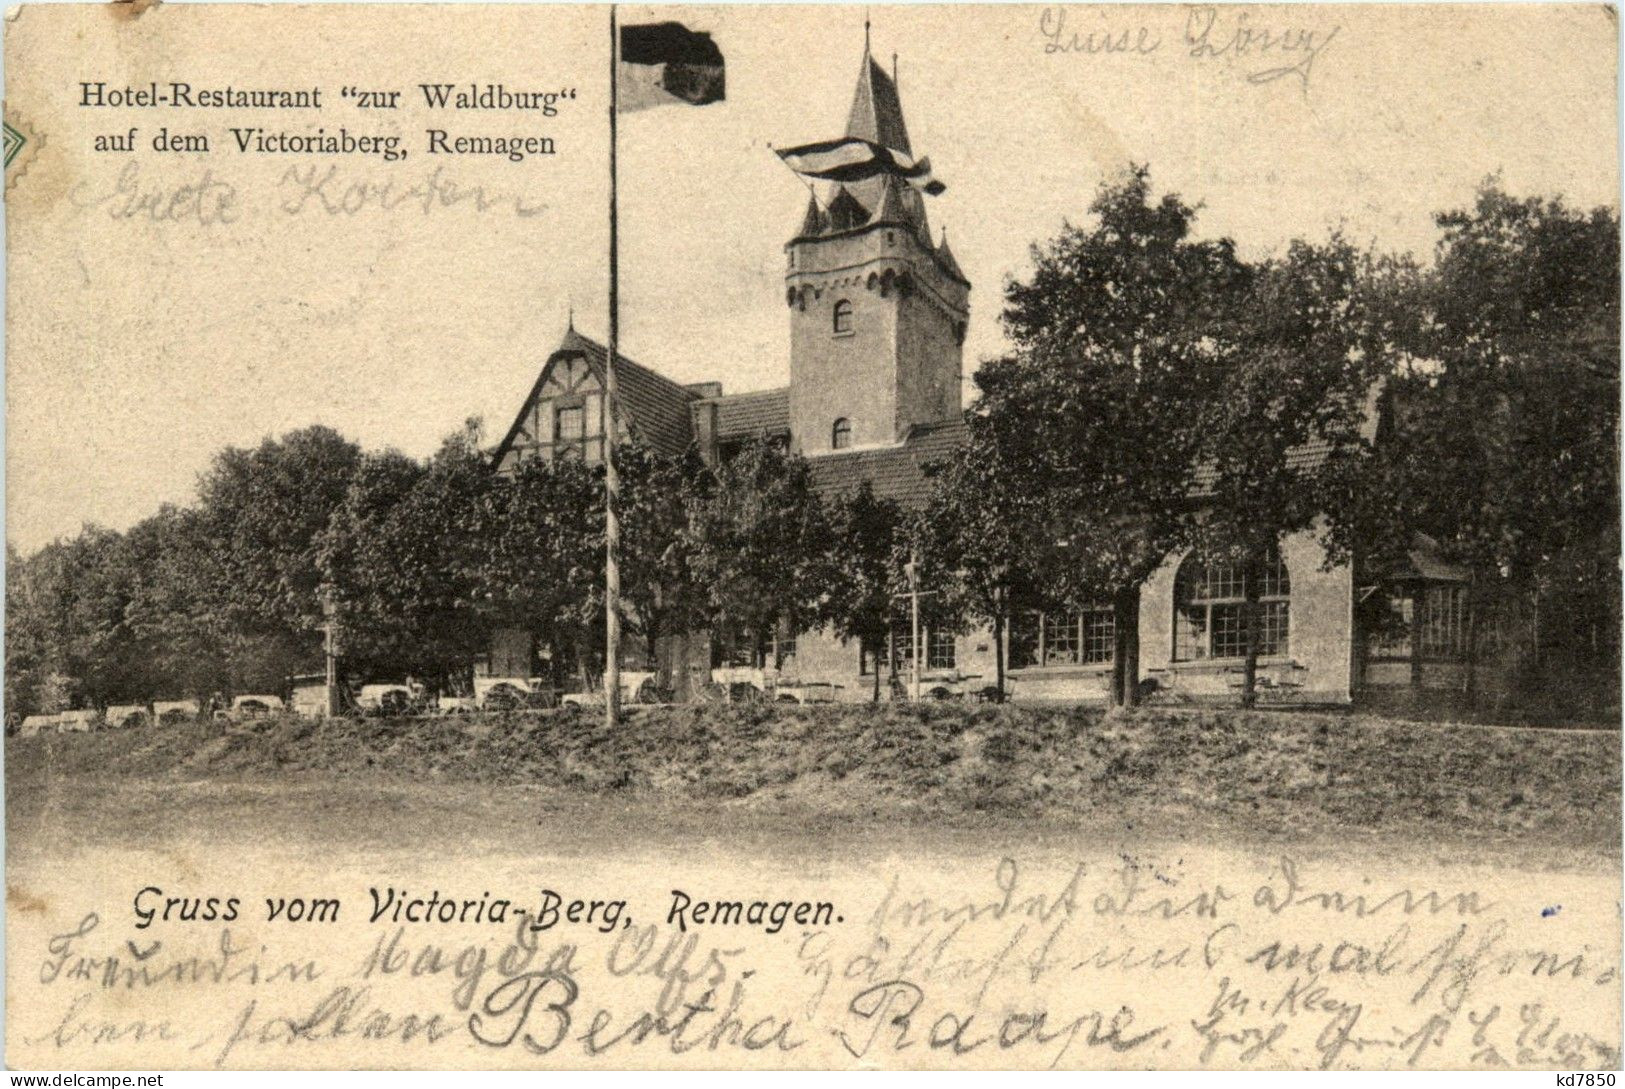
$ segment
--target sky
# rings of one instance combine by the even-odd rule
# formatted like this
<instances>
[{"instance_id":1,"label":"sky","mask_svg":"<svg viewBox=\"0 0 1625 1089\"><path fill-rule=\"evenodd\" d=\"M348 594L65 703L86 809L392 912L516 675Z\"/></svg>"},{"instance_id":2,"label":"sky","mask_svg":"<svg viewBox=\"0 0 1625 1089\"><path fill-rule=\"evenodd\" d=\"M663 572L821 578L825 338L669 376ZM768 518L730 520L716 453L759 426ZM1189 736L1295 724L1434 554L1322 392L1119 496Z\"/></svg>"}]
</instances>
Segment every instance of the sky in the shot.
<instances>
[{"instance_id":1,"label":"sky","mask_svg":"<svg viewBox=\"0 0 1625 1089\"><path fill-rule=\"evenodd\" d=\"M215 451L321 422L368 446L424 455L472 415L498 440L569 321L602 340L607 322L607 14L601 9L460 6L456 9L160 8L136 20L113 20L95 9L29 10L7 33L7 108L49 135L8 193L7 540L27 552L91 522L123 529L165 502L187 503ZM1002 284L1027 270L1029 245L1086 216L1096 186L1132 161L1149 164L1153 186L1201 204L1200 234L1234 237L1244 257L1259 257L1335 229L1380 249L1432 253L1435 211L1463 206L1491 172L1515 193L1561 193L1578 206L1619 205L1615 24L1603 7L1202 7L871 6L873 53L896 69L912 142L949 188L928 207L973 285L965 370L1003 349L997 317ZM712 33L727 61L727 101L628 114L619 125L622 352L684 383L719 379L730 393L785 384L788 364L783 245L799 223L807 192L770 149L841 134L864 47L864 8L831 5L623 10L623 21L671 17ZM139 83L185 78L200 86L324 86L322 117L80 108L77 80ZM226 125L400 133L408 159L246 157L224 145ZM554 116L426 112L416 84L441 81L576 90ZM426 127L478 134L551 135L559 154L523 160L426 154ZM342 85L404 89L403 110L368 114L335 98ZM212 133L211 154L160 155L149 140L162 127ZM179 187L231 190L231 216L172 200ZM92 150L94 137L136 126L140 151L124 156ZM332 187L311 191L312 169L332 167Z\"/></svg>"}]
</instances>

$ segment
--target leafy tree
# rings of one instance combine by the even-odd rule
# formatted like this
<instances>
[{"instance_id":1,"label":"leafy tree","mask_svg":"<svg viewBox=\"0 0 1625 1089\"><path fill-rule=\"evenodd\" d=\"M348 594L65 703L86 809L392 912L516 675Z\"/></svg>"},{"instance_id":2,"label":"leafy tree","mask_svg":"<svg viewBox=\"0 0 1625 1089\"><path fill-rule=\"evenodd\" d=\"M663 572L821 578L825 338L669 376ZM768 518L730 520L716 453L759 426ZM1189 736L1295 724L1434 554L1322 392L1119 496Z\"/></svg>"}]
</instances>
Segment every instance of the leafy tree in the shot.
<instances>
[{"instance_id":1,"label":"leafy tree","mask_svg":"<svg viewBox=\"0 0 1625 1089\"><path fill-rule=\"evenodd\" d=\"M263 442L253 450L229 448L221 452L200 482L200 515L216 556L210 570L219 580L213 588L223 628L230 632L233 686L280 686L284 678L320 659L322 614L317 592L323 578L320 562L321 537L348 492L350 477L362 457L358 447L327 427L314 426Z\"/></svg>"},{"instance_id":2,"label":"leafy tree","mask_svg":"<svg viewBox=\"0 0 1625 1089\"><path fill-rule=\"evenodd\" d=\"M1414 294L1415 270L1408 262L1374 258L1335 236L1323 246L1294 241L1284 257L1262 264L1253 277L1245 325L1237 330L1236 349L1227 360L1223 393L1203 406L1196 419L1201 446L1201 509L1192 533L1196 550L1208 561L1235 563L1243 573L1242 626L1246 649L1240 698L1246 706L1254 703L1261 634L1260 594L1265 576L1264 559L1285 535L1312 528L1338 500L1341 461L1366 450L1372 391L1414 327L1407 302ZM1293 456L1323 445L1336 453L1331 461L1314 464Z\"/></svg>"},{"instance_id":3,"label":"leafy tree","mask_svg":"<svg viewBox=\"0 0 1625 1089\"><path fill-rule=\"evenodd\" d=\"M494 625L522 629L549 652L556 682L564 682L570 663L578 667L584 683L601 668L603 645L603 586L604 536L601 468L590 468L576 458L524 461L510 477L498 479L490 490L484 516L484 549L480 564L482 593L493 608Z\"/></svg>"},{"instance_id":4,"label":"leafy tree","mask_svg":"<svg viewBox=\"0 0 1625 1089\"><path fill-rule=\"evenodd\" d=\"M1004 324L1017 350L978 372L979 412L990 420L1004 459L1030 485L1043 508L1030 522L1035 561L1058 598L1076 609L1109 600L1117 629L1112 702L1131 703L1137 699L1139 598L1142 584L1188 536L1193 515L1189 492L1202 441L1196 422L1209 401L1221 394L1250 278L1229 240L1202 241L1190 237L1197 210L1170 193L1153 201L1147 168L1136 167L1121 179L1103 184L1090 209L1094 220L1088 228L1069 226L1046 246L1034 248L1032 277L1007 285Z\"/></svg>"},{"instance_id":5,"label":"leafy tree","mask_svg":"<svg viewBox=\"0 0 1625 1089\"><path fill-rule=\"evenodd\" d=\"M662 637L694 630L704 625L707 594L693 575L689 523L691 512L710 497L713 478L695 450L676 456L661 455L636 442L618 445L615 455L620 487L618 512L621 528L619 556L623 605L627 611L628 629L642 636L650 663L658 662L658 643Z\"/></svg>"},{"instance_id":6,"label":"leafy tree","mask_svg":"<svg viewBox=\"0 0 1625 1089\"><path fill-rule=\"evenodd\" d=\"M896 598L907 589L899 575L898 552L906 549L906 518L896 502L876 497L867 480L851 491L837 496L828 503L827 593L817 609L820 621L829 625L840 640L857 640L862 654L868 654L874 663L872 701L880 700L880 652L885 648Z\"/></svg>"},{"instance_id":7,"label":"leafy tree","mask_svg":"<svg viewBox=\"0 0 1625 1089\"><path fill-rule=\"evenodd\" d=\"M395 451L364 455L351 474L344 501L336 508L322 536L320 559L323 581L317 596L330 595L340 634L339 645L346 669L363 677L393 673L395 666L407 666L414 673L422 669L423 595L429 591L421 576L435 577L441 573L436 564L439 527L427 527L427 533L415 533L414 519L402 517L407 500L427 475L424 465Z\"/></svg>"},{"instance_id":8,"label":"leafy tree","mask_svg":"<svg viewBox=\"0 0 1625 1089\"><path fill-rule=\"evenodd\" d=\"M57 620L60 610L59 550L49 547L25 558L8 542L6 572L5 698L7 716L55 710L56 693L46 693L52 673L60 674L61 634Z\"/></svg>"},{"instance_id":9,"label":"leafy tree","mask_svg":"<svg viewBox=\"0 0 1625 1089\"><path fill-rule=\"evenodd\" d=\"M932 496L917 524L919 578L936 592L924 600L924 611L933 625L951 627L966 621L979 621L991 625L995 654L995 689L1001 701L1006 693L1005 637L1016 610L1040 606L1039 580L1035 578L1032 527L1043 523L1047 516L1040 492L1033 486L1034 457L1018 415L1000 410L967 414L969 439L945 465L937 466ZM1001 398L984 406L1013 404Z\"/></svg>"},{"instance_id":10,"label":"leafy tree","mask_svg":"<svg viewBox=\"0 0 1625 1089\"><path fill-rule=\"evenodd\" d=\"M453 689L471 659L488 648L494 607L484 594L488 493L497 484L483 456L464 434L457 434L424 464L391 452L368 455L353 474L347 495L323 539L322 565L335 602L346 668L380 676L414 675Z\"/></svg>"},{"instance_id":11,"label":"leafy tree","mask_svg":"<svg viewBox=\"0 0 1625 1089\"><path fill-rule=\"evenodd\" d=\"M1340 544L1360 543L1373 561L1394 558L1419 530L1437 542L1446 558L1469 569L1468 696L1476 683L1477 622L1487 602L1521 597L1565 617L1561 624L1545 625L1542 641L1556 640L1566 661L1583 661L1616 692L1618 670L1620 317L1618 216L1609 208L1580 211L1559 198L1511 196L1493 178L1482 186L1472 207L1443 213L1435 265L1419 287L1420 320L1404 364L1389 380L1390 429L1349 477L1347 504L1335 511L1334 535Z\"/></svg>"},{"instance_id":12,"label":"leafy tree","mask_svg":"<svg viewBox=\"0 0 1625 1089\"><path fill-rule=\"evenodd\" d=\"M710 498L696 505L690 520L691 569L706 594L705 609L713 634L737 632L752 641L755 662L764 662L766 645L782 620L795 629L816 618L826 588L818 576L829 544L822 503L813 488L805 460L768 441L755 441L717 469L717 484Z\"/></svg>"},{"instance_id":13,"label":"leafy tree","mask_svg":"<svg viewBox=\"0 0 1625 1089\"><path fill-rule=\"evenodd\" d=\"M224 610L215 593L223 581L214 567L219 555L206 535L204 519L197 510L166 505L156 514L134 525L125 536L128 559L139 573L126 615L130 630L150 668L149 684L129 697L155 698L203 697L230 687L229 633L225 627Z\"/></svg>"},{"instance_id":14,"label":"leafy tree","mask_svg":"<svg viewBox=\"0 0 1625 1089\"><path fill-rule=\"evenodd\" d=\"M393 452L366 456L353 475L348 493L324 537L322 566L336 606L346 667L381 676L406 673L453 688L469 661L489 647L494 608L484 592L484 556L491 488L497 485L484 457L465 432L449 438L435 456L423 464Z\"/></svg>"}]
</instances>

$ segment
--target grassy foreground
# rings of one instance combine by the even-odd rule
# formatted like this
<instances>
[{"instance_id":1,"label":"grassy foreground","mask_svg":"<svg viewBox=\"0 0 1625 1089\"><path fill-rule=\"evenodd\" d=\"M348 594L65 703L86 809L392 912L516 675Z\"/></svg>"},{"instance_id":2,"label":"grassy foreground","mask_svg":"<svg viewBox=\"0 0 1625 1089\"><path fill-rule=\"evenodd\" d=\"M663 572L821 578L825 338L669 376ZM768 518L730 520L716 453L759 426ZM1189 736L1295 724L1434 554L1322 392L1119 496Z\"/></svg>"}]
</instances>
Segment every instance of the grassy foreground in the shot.
<instances>
[{"instance_id":1,"label":"grassy foreground","mask_svg":"<svg viewBox=\"0 0 1625 1089\"><path fill-rule=\"evenodd\" d=\"M1384 832L1544 839L1617 846L1620 835L1620 733L1613 731L1532 730L1404 723L1358 714L1157 708L1110 714L1093 709L885 704L836 707L667 708L634 710L613 734L595 714L532 712L472 719L272 720L232 727L211 723L8 740L8 806L62 781L298 783L528 786L567 796L841 813L892 814L912 818L980 817L1223 827L1266 833Z\"/></svg>"}]
</instances>

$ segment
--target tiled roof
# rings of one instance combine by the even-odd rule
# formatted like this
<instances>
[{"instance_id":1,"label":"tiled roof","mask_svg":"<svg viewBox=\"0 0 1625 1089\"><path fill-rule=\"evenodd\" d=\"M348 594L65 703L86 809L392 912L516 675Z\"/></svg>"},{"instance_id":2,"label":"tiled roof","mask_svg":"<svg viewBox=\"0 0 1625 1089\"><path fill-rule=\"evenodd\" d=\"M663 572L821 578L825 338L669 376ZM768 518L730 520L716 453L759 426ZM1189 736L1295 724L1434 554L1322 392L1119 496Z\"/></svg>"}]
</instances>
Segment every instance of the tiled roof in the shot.
<instances>
[{"instance_id":1,"label":"tiled roof","mask_svg":"<svg viewBox=\"0 0 1625 1089\"><path fill-rule=\"evenodd\" d=\"M787 431L789 427L788 387L726 396L714 399L711 403L717 407L717 439L725 439L768 433L773 434Z\"/></svg>"},{"instance_id":2,"label":"tiled roof","mask_svg":"<svg viewBox=\"0 0 1625 1089\"><path fill-rule=\"evenodd\" d=\"M915 426L901 445L816 456L808 459L814 485L826 498L854 489L867 480L878 497L892 499L911 509L923 508L929 497L933 482L926 472L927 467L948 460L967 439L967 430L962 419L956 418L936 424Z\"/></svg>"},{"instance_id":3,"label":"tiled roof","mask_svg":"<svg viewBox=\"0 0 1625 1089\"><path fill-rule=\"evenodd\" d=\"M896 84L872 58L866 48L845 135L863 139L912 155Z\"/></svg>"},{"instance_id":4,"label":"tiled roof","mask_svg":"<svg viewBox=\"0 0 1625 1089\"><path fill-rule=\"evenodd\" d=\"M939 423L914 427L902 445L815 456L808 459L815 488L827 497L855 488L867 480L877 496L892 499L911 509L923 508L930 495L933 484L926 467L946 461L969 438L963 419L957 418ZM1330 442L1318 440L1288 450L1288 466L1308 471L1324 463L1331 450ZM1192 481L1192 496L1206 495L1215 477L1210 466L1197 470Z\"/></svg>"},{"instance_id":5,"label":"tiled roof","mask_svg":"<svg viewBox=\"0 0 1625 1089\"><path fill-rule=\"evenodd\" d=\"M866 46L845 134L896 150L913 157L896 83L871 56ZM884 175L851 183L848 196L864 213L844 227L854 227L869 221L871 215L912 224L928 239L929 232L926 224L924 202L911 188L904 186L903 209L885 209L888 183L897 181ZM834 213L837 194L831 193L831 227L842 230L841 218Z\"/></svg>"},{"instance_id":6,"label":"tiled roof","mask_svg":"<svg viewBox=\"0 0 1625 1089\"><path fill-rule=\"evenodd\" d=\"M1326 460L1333 449L1330 441L1320 438L1289 448L1286 454L1286 463L1288 468L1306 472L1319 468ZM1209 494L1217 476L1215 469L1210 462L1197 467L1194 473L1191 488L1192 496L1205 496Z\"/></svg>"},{"instance_id":7,"label":"tiled roof","mask_svg":"<svg viewBox=\"0 0 1625 1089\"><path fill-rule=\"evenodd\" d=\"M617 353L616 379L621 411L630 421L633 433L655 450L669 454L681 453L693 442L693 431L689 405L701 395ZM543 368L506 436L495 452L495 463L500 464L539 394L549 364L560 355L582 354L596 373L602 377L608 353L606 347L570 328Z\"/></svg>"},{"instance_id":8,"label":"tiled roof","mask_svg":"<svg viewBox=\"0 0 1625 1089\"><path fill-rule=\"evenodd\" d=\"M618 391L623 409L630 418L633 430L641 439L660 453L679 454L693 442L693 435L689 404L699 398L697 393L617 353L616 375ZM605 347L571 328L558 351L581 351L601 376L608 353Z\"/></svg>"}]
</instances>

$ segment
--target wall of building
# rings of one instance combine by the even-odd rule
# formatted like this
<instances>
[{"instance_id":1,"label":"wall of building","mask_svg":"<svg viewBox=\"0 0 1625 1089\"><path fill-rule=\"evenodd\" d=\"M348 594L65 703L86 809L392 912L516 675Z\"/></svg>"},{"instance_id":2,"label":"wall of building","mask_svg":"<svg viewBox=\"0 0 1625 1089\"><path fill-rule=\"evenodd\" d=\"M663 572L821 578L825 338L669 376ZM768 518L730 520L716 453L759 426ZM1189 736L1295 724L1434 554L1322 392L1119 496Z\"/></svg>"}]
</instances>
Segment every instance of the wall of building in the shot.
<instances>
[{"instance_id":1,"label":"wall of building","mask_svg":"<svg viewBox=\"0 0 1625 1089\"><path fill-rule=\"evenodd\" d=\"M1285 538L1281 548L1291 587L1288 654L1261 659L1260 668L1292 685L1282 691L1305 701L1346 703L1351 699L1353 650L1352 571L1346 566L1323 571L1324 551L1313 533L1303 532ZM1173 662L1174 578L1184 554L1172 557L1148 581L1142 597L1140 633L1141 673L1196 699L1233 695L1239 682L1237 661Z\"/></svg>"},{"instance_id":2,"label":"wall of building","mask_svg":"<svg viewBox=\"0 0 1625 1089\"><path fill-rule=\"evenodd\" d=\"M903 436L911 425L937 422L957 416L961 410L961 367L962 351L956 330L956 320L935 297L940 274L933 276L934 266L923 260L916 263L916 283L898 303L898 379L896 432Z\"/></svg>"},{"instance_id":3,"label":"wall of building","mask_svg":"<svg viewBox=\"0 0 1625 1089\"><path fill-rule=\"evenodd\" d=\"M956 416L961 410L960 374L967 288L947 276L911 232L901 227L882 226L857 233L792 244L786 290L791 322L790 424L796 449L811 456L829 450L831 425L838 416L851 419L853 447L897 442L913 424L936 422ZM834 333L834 304L843 299L853 304L852 333Z\"/></svg>"},{"instance_id":4,"label":"wall of building","mask_svg":"<svg viewBox=\"0 0 1625 1089\"><path fill-rule=\"evenodd\" d=\"M889 444L895 441L896 396L894 359L897 330L895 300L866 287L866 279L884 255L877 247L882 242L876 233L796 244L792 249L796 266L786 281L797 294L789 304L791 329L789 413L793 447L808 456L830 451L833 420L844 416L852 422L852 446ZM853 305L852 333L835 334L832 316L836 303L844 299Z\"/></svg>"},{"instance_id":5,"label":"wall of building","mask_svg":"<svg viewBox=\"0 0 1625 1089\"><path fill-rule=\"evenodd\" d=\"M1324 552L1311 532L1290 536L1281 547L1291 584L1289 644L1287 654L1261 659L1260 673L1287 683L1261 696L1316 703L1346 703L1352 698L1352 573L1346 566L1323 571ZM1173 662L1173 583L1182 554L1169 559L1148 582L1142 595L1140 637L1140 675L1195 701L1235 699L1240 683L1238 660ZM1104 703L1108 695L1111 664L1032 667L1007 671L1007 691L1012 699L1023 702ZM860 674L856 643L842 643L825 631L800 635L795 668L802 679L835 682L842 700L869 700L873 678ZM957 636L955 670L928 670L921 676L925 689L958 678L957 687L974 690L995 684L996 662L991 630L983 628Z\"/></svg>"}]
</instances>

